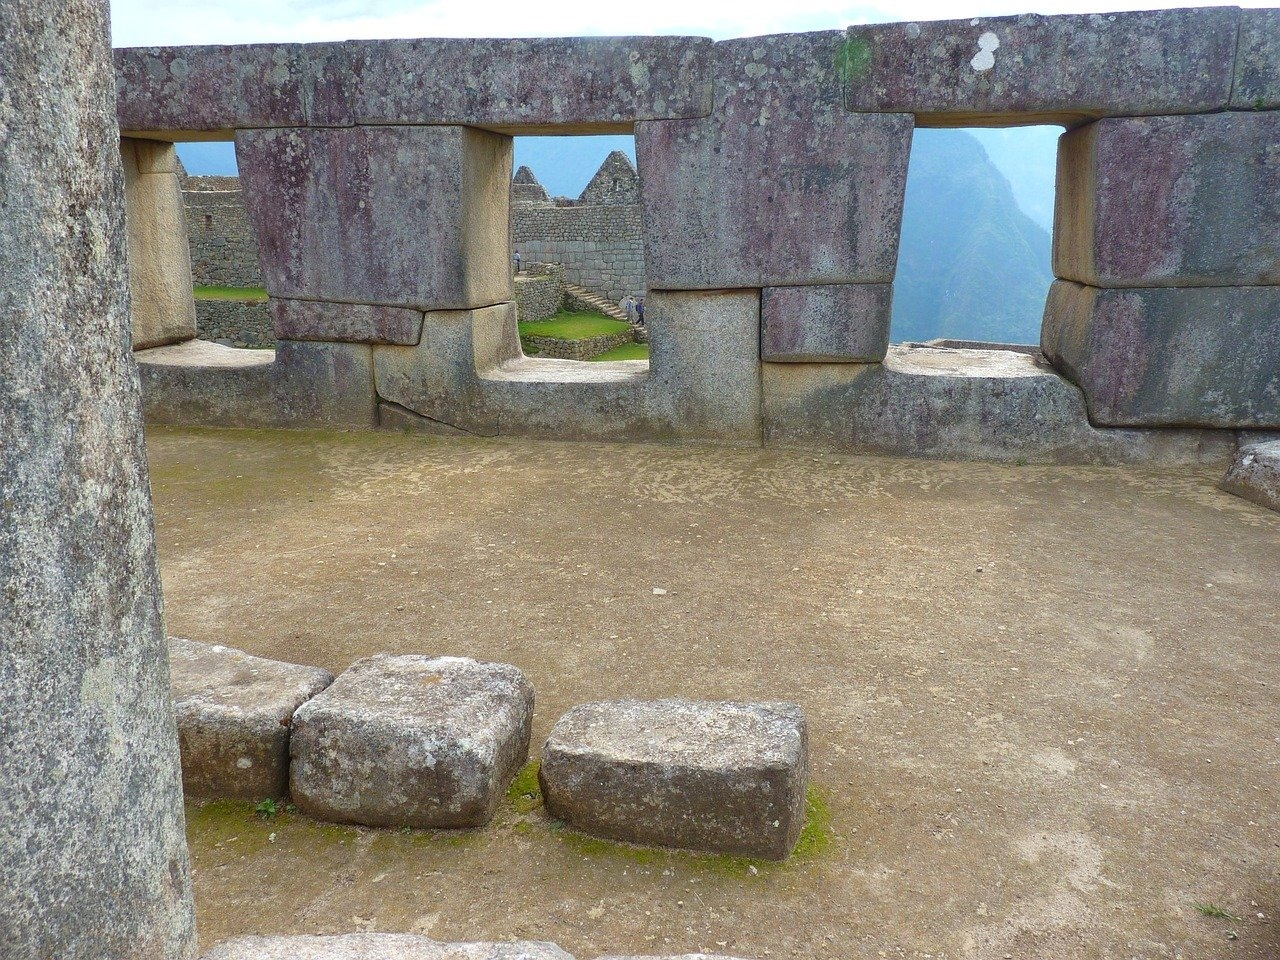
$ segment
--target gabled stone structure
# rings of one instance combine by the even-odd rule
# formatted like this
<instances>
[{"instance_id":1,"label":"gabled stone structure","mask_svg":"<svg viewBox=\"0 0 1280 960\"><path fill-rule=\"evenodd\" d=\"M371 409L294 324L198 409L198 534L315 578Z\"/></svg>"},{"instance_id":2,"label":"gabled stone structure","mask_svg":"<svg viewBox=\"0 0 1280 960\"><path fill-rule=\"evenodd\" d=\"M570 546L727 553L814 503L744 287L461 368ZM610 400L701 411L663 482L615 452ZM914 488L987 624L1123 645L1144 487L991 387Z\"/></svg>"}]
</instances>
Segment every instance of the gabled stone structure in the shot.
<instances>
[{"instance_id":1,"label":"gabled stone structure","mask_svg":"<svg viewBox=\"0 0 1280 960\"><path fill-rule=\"evenodd\" d=\"M512 203L545 203L550 202L550 198L545 189L527 165L522 165L516 172L512 182L512 188L511 199Z\"/></svg>"},{"instance_id":2,"label":"gabled stone structure","mask_svg":"<svg viewBox=\"0 0 1280 960\"><path fill-rule=\"evenodd\" d=\"M614 150L607 157L578 198L580 204L631 205L640 203L640 183L639 176L629 158L623 151Z\"/></svg>"},{"instance_id":3,"label":"gabled stone structure","mask_svg":"<svg viewBox=\"0 0 1280 960\"><path fill-rule=\"evenodd\" d=\"M364 41L336 44L126 50L117 52L121 123L129 137L169 140L235 135L281 345L274 362L172 346L141 356L151 415L159 421L288 425L410 423L425 429L567 437L690 439L1044 461L1224 458L1237 431L1280 428L1280 284L1271 200L1280 193L1274 154L1280 68L1276 10L1210 9L893 24L712 43L700 38ZM937 357L888 351L888 331L906 172L913 126L1062 124L1055 267L1060 282L1046 305L1042 359L1023 366L973 350ZM635 132L641 180L638 210L652 363L582 366L523 358L515 338L507 236L512 134ZM583 199L612 199L614 177L605 170Z\"/></svg>"}]
</instances>

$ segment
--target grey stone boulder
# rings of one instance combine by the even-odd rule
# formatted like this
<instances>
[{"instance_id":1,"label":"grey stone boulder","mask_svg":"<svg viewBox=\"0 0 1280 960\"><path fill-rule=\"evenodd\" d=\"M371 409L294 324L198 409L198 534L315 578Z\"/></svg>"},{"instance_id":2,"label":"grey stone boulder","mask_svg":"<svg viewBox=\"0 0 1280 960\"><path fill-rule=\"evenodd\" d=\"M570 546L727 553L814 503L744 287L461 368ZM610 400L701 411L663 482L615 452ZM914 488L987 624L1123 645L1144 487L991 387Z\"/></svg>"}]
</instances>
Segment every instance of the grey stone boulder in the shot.
<instances>
[{"instance_id":1,"label":"grey stone boulder","mask_svg":"<svg viewBox=\"0 0 1280 960\"><path fill-rule=\"evenodd\" d=\"M1280 511L1280 441L1244 446L1238 451L1221 484L1222 489L1273 510Z\"/></svg>"},{"instance_id":2,"label":"grey stone boulder","mask_svg":"<svg viewBox=\"0 0 1280 960\"><path fill-rule=\"evenodd\" d=\"M260 658L230 647L170 637L169 646L172 693L182 759L184 793L189 797L226 797L253 799L284 796L288 786L290 724L296 708L332 683L334 675L323 669Z\"/></svg>"},{"instance_id":3,"label":"grey stone boulder","mask_svg":"<svg viewBox=\"0 0 1280 960\"><path fill-rule=\"evenodd\" d=\"M761 292L761 360L768 362L876 362L883 359L888 347L893 289L891 284L847 284L831 286L768 287Z\"/></svg>"},{"instance_id":4,"label":"grey stone boulder","mask_svg":"<svg viewBox=\"0 0 1280 960\"><path fill-rule=\"evenodd\" d=\"M1242 10L1231 101L1231 108L1235 110L1268 110L1280 108L1280 8Z\"/></svg>"},{"instance_id":5,"label":"grey stone boulder","mask_svg":"<svg viewBox=\"0 0 1280 960\"><path fill-rule=\"evenodd\" d=\"M1054 267L1057 277L1103 287L1274 285L1280 283L1280 131L1280 112L1232 113L1198 116L1130 118L1102 120L1068 132L1060 140L1055 224Z\"/></svg>"},{"instance_id":6,"label":"grey stone boulder","mask_svg":"<svg viewBox=\"0 0 1280 960\"><path fill-rule=\"evenodd\" d=\"M424 314L422 310L351 303L330 303L322 301L271 299L271 308L274 330L277 337L284 340L399 344L414 345L420 340Z\"/></svg>"},{"instance_id":7,"label":"grey stone boulder","mask_svg":"<svg viewBox=\"0 0 1280 960\"><path fill-rule=\"evenodd\" d=\"M914 112L920 126L973 126L1029 122L1074 124L1089 118L1207 112L1224 109L1230 97L1239 11L1233 7L1058 16L1027 15L850 27L839 60L850 111Z\"/></svg>"},{"instance_id":8,"label":"grey stone boulder","mask_svg":"<svg viewBox=\"0 0 1280 960\"><path fill-rule=\"evenodd\" d=\"M1104 290L1059 280L1050 287L1041 336L1044 353L1059 371L1083 390L1092 423L1105 426L1191 426L1238 429L1274 429L1280 426L1280 286L1155 288Z\"/></svg>"},{"instance_id":9,"label":"grey stone boulder","mask_svg":"<svg viewBox=\"0 0 1280 960\"><path fill-rule=\"evenodd\" d=\"M894 273L913 120L910 115L857 115L843 110L836 61L845 37L838 30L727 41L715 45L715 112L708 118L638 123L635 132L644 221L645 259L649 289L679 291L815 284L892 282Z\"/></svg>"},{"instance_id":10,"label":"grey stone boulder","mask_svg":"<svg viewBox=\"0 0 1280 960\"><path fill-rule=\"evenodd\" d=\"M671 699L651 701L623 700L589 703L573 708L557 722L545 744L539 777L549 814L586 833L623 841L782 860L789 855L798 840L806 815L807 761L807 727L799 706L779 703L752 704Z\"/></svg>"},{"instance_id":11,"label":"grey stone boulder","mask_svg":"<svg viewBox=\"0 0 1280 960\"><path fill-rule=\"evenodd\" d=\"M484 825L492 818L507 786L527 759L534 700L534 689L519 669L509 665L477 661L469 658L379 654L355 662L326 690L295 712L291 748L291 795L300 810L318 819L371 825L458 828Z\"/></svg>"},{"instance_id":12,"label":"grey stone boulder","mask_svg":"<svg viewBox=\"0 0 1280 960\"><path fill-rule=\"evenodd\" d=\"M244 936L222 941L206 954L201 960L574 960L571 956L552 943L532 942L486 943L440 943L416 935L385 933L362 933L330 936Z\"/></svg>"}]
</instances>

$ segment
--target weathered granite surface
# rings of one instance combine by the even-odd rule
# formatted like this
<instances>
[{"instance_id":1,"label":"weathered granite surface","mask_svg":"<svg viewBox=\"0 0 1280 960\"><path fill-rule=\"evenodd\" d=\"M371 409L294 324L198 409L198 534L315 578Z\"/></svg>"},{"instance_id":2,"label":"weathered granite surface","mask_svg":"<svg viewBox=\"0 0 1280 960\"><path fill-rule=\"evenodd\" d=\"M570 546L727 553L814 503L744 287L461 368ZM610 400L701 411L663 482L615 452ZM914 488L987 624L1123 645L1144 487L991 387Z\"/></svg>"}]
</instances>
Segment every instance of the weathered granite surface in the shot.
<instances>
[{"instance_id":1,"label":"weathered granite surface","mask_svg":"<svg viewBox=\"0 0 1280 960\"><path fill-rule=\"evenodd\" d=\"M1222 489L1274 510L1280 511L1280 440L1242 447L1237 453L1221 484Z\"/></svg>"},{"instance_id":2,"label":"weathered granite surface","mask_svg":"<svg viewBox=\"0 0 1280 960\"><path fill-rule=\"evenodd\" d=\"M754 704L673 700L619 700L583 704L572 709L556 723L544 747L539 777L548 813L585 832L619 840L778 859L788 857L799 837L806 815L807 763L807 727L800 708L791 704Z\"/></svg>"},{"instance_id":3,"label":"weathered granite surface","mask_svg":"<svg viewBox=\"0 0 1280 960\"><path fill-rule=\"evenodd\" d=\"M241 183L257 239L267 289L273 297L433 309L463 309L512 300L507 208L512 145L509 137L453 126L243 131L236 137Z\"/></svg>"},{"instance_id":4,"label":"weathered granite surface","mask_svg":"<svg viewBox=\"0 0 1280 960\"><path fill-rule=\"evenodd\" d=\"M834 286L771 287L762 290L761 313L761 360L777 362L814 362L818 361L877 362L883 359L888 348L893 289L891 284L847 284Z\"/></svg>"},{"instance_id":5,"label":"weathered granite surface","mask_svg":"<svg viewBox=\"0 0 1280 960\"><path fill-rule=\"evenodd\" d=\"M514 39L432 39L357 41L347 44L351 75L359 78L350 96L357 124L464 124L514 133L628 133L633 121L707 116L711 110L711 41L706 38L651 36Z\"/></svg>"},{"instance_id":6,"label":"weathered granite surface","mask_svg":"<svg viewBox=\"0 0 1280 960\"><path fill-rule=\"evenodd\" d=\"M853 26L839 57L849 110L859 111L913 112L920 126L977 126L1016 123L1075 123L1095 117L1196 113L1225 109L1230 98L1239 9L1226 7L1060 16L1025 15L1008 17Z\"/></svg>"},{"instance_id":7,"label":"weathered granite surface","mask_svg":"<svg viewBox=\"0 0 1280 960\"><path fill-rule=\"evenodd\" d=\"M634 955L618 956L613 955L597 958L597 960L736 960L738 959L722 955L698 954L685 954L661 957L643 957Z\"/></svg>"},{"instance_id":8,"label":"weathered granite surface","mask_svg":"<svg viewBox=\"0 0 1280 960\"><path fill-rule=\"evenodd\" d=\"M120 144L124 172L133 347L139 349L189 340L197 335L186 221L178 175L176 152L172 144L122 138Z\"/></svg>"},{"instance_id":9,"label":"weathered granite surface","mask_svg":"<svg viewBox=\"0 0 1280 960\"><path fill-rule=\"evenodd\" d=\"M280 341L275 350L236 349L198 340L136 353L143 388L147 421L159 424L251 427L280 427L356 429L376 426L377 416L373 377L373 348L367 344Z\"/></svg>"},{"instance_id":10,"label":"weathered granite surface","mask_svg":"<svg viewBox=\"0 0 1280 960\"><path fill-rule=\"evenodd\" d=\"M139 395L131 348L124 189L109 48L107 4L96 0L0 0L0 344L0 652L0 956L65 960L187 960L195 951L189 868Z\"/></svg>"},{"instance_id":11,"label":"weathered granite surface","mask_svg":"<svg viewBox=\"0 0 1280 960\"><path fill-rule=\"evenodd\" d=\"M224 138L236 129L301 126L306 124L305 95L308 65L298 44L254 44L230 46L194 46L127 48L114 51L120 129L128 133L183 135L215 134Z\"/></svg>"},{"instance_id":12,"label":"weathered granite surface","mask_svg":"<svg viewBox=\"0 0 1280 960\"><path fill-rule=\"evenodd\" d=\"M1053 270L1059 278L1106 287L1280 284L1280 111L1101 120L1069 132L1060 139Z\"/></svg>"},{"instance_id":13,"label":"weathered granite surface","mask_svg":"<svg viewBox=\"0 0 1280 960\"><path fill-rule=\"evenodd\" d=\"M274 298L270 301L275 333L281 339L368 343L416 344L420 338L424 311L397 307Z\"/></svg>"},{"instance_id":14,"label":"weathered granite surface","mask_svg":"<svg viewBox=\"0 0 1280 960\"><path fill-rule=\"evenodd\" d=\"M482 826L492 818L507 786L527 759L534 699L533 687L516 667L466 658L379 654L355 662L326 690L295 711L291 744L291 794L300 811L319 819L382 826L457 827Z\"/></svg>"},{"instance_id":15,"label":"weathered granite surface","mask_svg":"<svg viewBox=\"0 0 1280 960\"><path fill-rule=\"evenodd\" d=\"M715 45L715 113L706 119L639 123L636 127L636 152L643 179L642 199L649 289L659 290L719 289L827 283L884 283L893 280L912 127L910 115L854 115L842 109L837 59L845 39L840 31L729 40Z\"/></svg>"},{"instance_id":16,"label":"weathered granite surface","mask_svg":"<svg viewBox=\"0 0 1280 960\"><path fill-rule=\"evenodd\" d=\"M1280 287L1225 287L1118 289L1104 290L1059 280L1050 289L1042 331L1042 349L1054 366L1084 391L1092 423L1110 426L1195 426L1243 429L1274 429L1280 426Z\"/></svg>"},{"instance_id":17,"label":"weathered granite surface","mask_svg":"<svg viewBox=\"0 0 1280 960\"><path fill-rule=\"evenodd\" d=\"M1023 352L892 345L881 365L835 364L763 364L765 446L969 460L1040 463L1226 463L1234 450L1234 436L1230 431L1098 429L1090 424L1082 392L1039 359Z\"/></svg>"},{"instance_id":18,"label":"weathered granite surface","mask_svg":"<svg viewBox=\"0 0 1280 960\"><path fill-rule=\"evenodd\" d=\"M231 797L252 800L282 796L288 789L289 742L291 718L298 707L332 683L334 675L320 668L281 662L254 656L233 648L170 637L169 642L172 693L181 752L184 793L188 796Z\"/></svg>"},{"instance_id":19,"label":"weathered granite surface","mask_svg":"<svg viewBox=\"0 0 1280 960\"><path fill-rule=\"evenodd\" d=\"M441 943L413 935L385 933L366 933L329 936L246 936L221 942L203 956L203 960L574 960L571 956L553 944L529 942L489 943Z\"/></svg>"},{"instance_id":20,"label":"weathered granite surface","mask_svg":"<svg viewBox=\"0 0 1280 960\"><path fill-rule=\"evenodd\" d=\"M1237 110L1267 110L1280 108L1280 9L1245 9L1240 12L1240 27L1230 108Z\"/></svg>"}]
</instances>

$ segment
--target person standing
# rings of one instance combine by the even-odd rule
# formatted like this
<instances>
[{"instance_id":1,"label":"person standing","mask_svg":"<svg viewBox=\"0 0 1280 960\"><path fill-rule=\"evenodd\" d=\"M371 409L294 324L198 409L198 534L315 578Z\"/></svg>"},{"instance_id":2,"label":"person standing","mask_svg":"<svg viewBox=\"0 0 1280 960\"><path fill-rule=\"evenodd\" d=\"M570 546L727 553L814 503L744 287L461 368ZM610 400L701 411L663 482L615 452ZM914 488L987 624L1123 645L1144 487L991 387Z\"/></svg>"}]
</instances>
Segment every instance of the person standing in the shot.
<instances>
[{"instance_id":1,"label":"person standing","mask_svg":"<svg viewBox=\"0 0 1280 960\"><path fill-rule=\"evenodd\" d=\"M628 323L635 323L635 300L629 293L621 300L619 305L625 314L627 319Z\"/></svg>"},{"instance_id":2,"label":"person standing","mask_svg":"<svg viewBox=\"0 0 1280 960\"><path fill-rule=\"evenodd\" d=\"M635 304L636 324L642 327L645 325L644 311L645 313L644 298L640 297Z\"/></svg>"},{"instance_id":3,"label":"person standing","mask_svg":"<svg viewBox=\"0 0 1280 960\"><path fill-rule=\"evenodd\" d=\"M522 267L522 254L517 250L515 250L513 256L514 269L516 274L520 274Z\"/></svg>"}]
</instances>

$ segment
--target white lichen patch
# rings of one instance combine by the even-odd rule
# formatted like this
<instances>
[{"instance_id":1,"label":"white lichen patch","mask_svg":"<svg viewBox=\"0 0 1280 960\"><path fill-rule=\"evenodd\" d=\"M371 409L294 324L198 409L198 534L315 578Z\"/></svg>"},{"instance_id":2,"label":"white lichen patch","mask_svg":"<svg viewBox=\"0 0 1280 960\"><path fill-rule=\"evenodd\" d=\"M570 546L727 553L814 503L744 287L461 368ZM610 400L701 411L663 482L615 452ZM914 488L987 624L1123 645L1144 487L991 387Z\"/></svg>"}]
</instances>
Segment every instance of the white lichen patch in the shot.
<instances>
[{"instance_id":1,"label":"white lichen patch","mask_svg":"<svg viewBox=\"0 0 1280 960\"><path fill-rule=\"evenodd\" d=\"M970 64L975 72L982 72L992 69L995 63L994 51L1000 47L1000 40L994 32L988 31L980 36L978 40L979 51L972 59Z\"/></svg>"}]
</instances>

